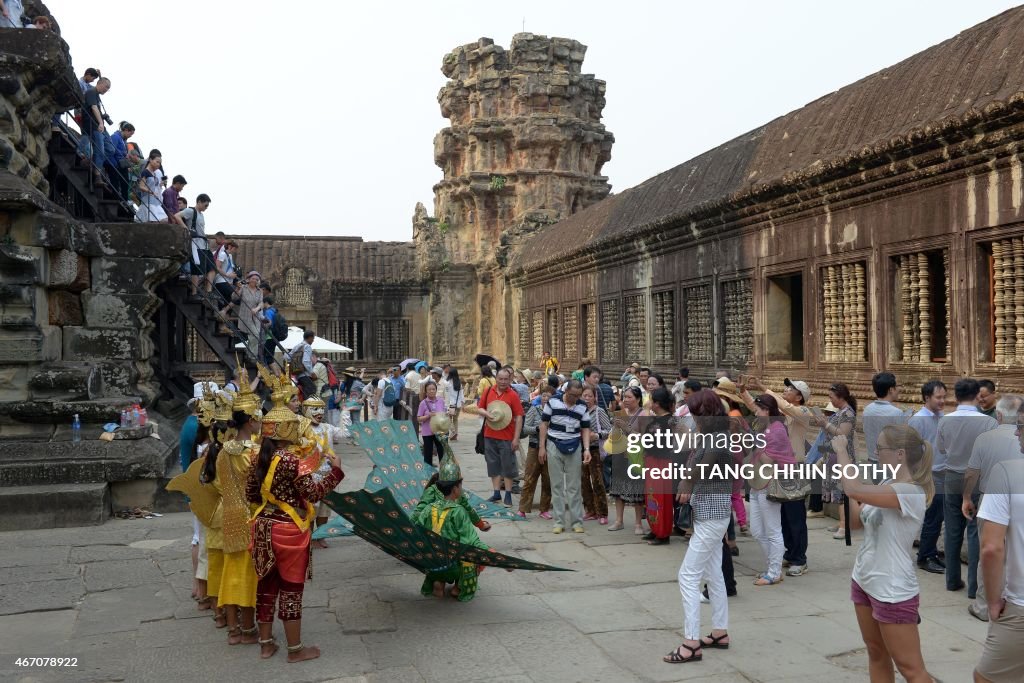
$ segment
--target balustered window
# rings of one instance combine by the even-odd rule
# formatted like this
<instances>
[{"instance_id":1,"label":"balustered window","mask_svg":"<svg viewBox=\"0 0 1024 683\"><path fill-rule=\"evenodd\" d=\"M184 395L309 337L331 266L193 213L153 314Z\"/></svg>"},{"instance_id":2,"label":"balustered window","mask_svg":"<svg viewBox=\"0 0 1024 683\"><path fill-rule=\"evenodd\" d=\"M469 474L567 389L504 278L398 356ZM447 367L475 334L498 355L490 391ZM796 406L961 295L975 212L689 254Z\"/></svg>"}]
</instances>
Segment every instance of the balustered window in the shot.
<instances>
[{"instance_id":1,"label":"balustered window","mask_svg":"<svg viewBox=\"0 0 1024 683\"><path fill-rule=\"evenodd\" d=\"M793 273L766 278L766 304L765 329L766 359L770 361L804 361L804 298L802 273Z\"/></svg>"},{"instance_id":2,"label":"balustered window","mask_svg":"<svg viewBox=\"0 0 1024 683\"><path fill-rule=\"evenodd\" d=\"M576 306L571 306L563 308L563 342L562 357L566 359L574 360L579 360L578 351L578 310Z\"/></svg>"},{"instance_id":3,"label":"balustered window","mask_svg":"<svg viewBox=\"0 0 1024 683\"><path fill-rule=\"evenodd\" d=\"M948 342L949 338L948 319L949 299L948 295L947 250L933 250L901 255L893 258L894 284L892 302L895 340L891 348L891 357L901 362L944 362L949 356Z\"/></svg>"},{"instance_id":4,"label":"balustered window","mask_svg":"<svg viewBox=\"0 0 1024 683\"><path fill-rule=\"evenodd\" d=\"M531 338L531 332L529 320L529 314L525 312L519 313L518 328L518 358L521 365L529 365L532 354L530 346Z\"/></svg>"},{"instance_id":5,"label":"balustered window","mask_svg":"<svg viewBox=\"0 0 1024 683\"><path fill-rule=\"evenodd\" d=\"M331 319L325 322L318 322L317 331L319 335L329 340L348 347L352 349L352 354L345 358L353 360L365 358L365 350L363 334L364 326L364 321L358 320Z\"/></svg>"},{"instance_id":6,"label":"balustered window","mask_svg":"<svg viewBox=\"0 0 1024 683\"><path fill-rule=\"evenodd\" d=\"M532 359L539 360L544 349L544 312L539 310L532 313Z\"/></svg>"},{"instance_id":7,"label":"balustered window","mask_svg":"<svg viewBox=\"0 0 1024 683\"><path fill-rule=\"evenodd\" d=\"M981 289L983 293L979 319L983 321L987 319L988 325L979 325L982 329L978 330L981 360L1003 364L1024 364L1024 283L1024 237L994 241L982 247Z\"/></svg>"},{"instance_id":8,"label":"balustered window","mask_svg":"<svg viewBox=\"0 0 1024 683\"><path fill-rule=\"evenodd\" d=\"M560 328L558 318L558 309L551 309L546 312L547 335L548 343L542 351L550 352L552 356L557 357L560 349Z\"/></svg>"},{"instance_id":9,"label":"balustered window","mask_svg":"<svg viewBox=\"0 0 1024 683\"><path fill-rule=\"evenodd\" d=\"M583 304L582 309L584 337L583 343L584 357L594 363L598 362L597 344L598 340L597 329L597 312L595 304Z\"/></svg>"},{"instance_id":10,"label":"balustered window","mask_svg":"<svg viewBox=\"0 0 1024 683\"><path fill-rule=\"evenodd\" d=\"M409 333L409 320L376 320L375 337L376 360L391 361L399 361L409 355L410 344Z\"/></svg>"},{"instance_id":11,"label":"balustered window","mask_svg":"<svg viewBox=\"0 0 1024 683\"><path fill-rule=\"evenodd\" d=\"M713 361L713 346L712 291L709 285L700 285L684 289L684 301L686 313L686 359L696 361Z\"/></svg>"},{"instance_id":12,"label":"balustered window","mask_svg":"<svg viewBox=\"0 0 1024 683\"><path fill-rule=\"evenodd\" d=\"M822 268L823 340L823 360L833 362L859 362L867 359L867 322L866 263L860 262L833 265Z\"/></svg>"},{"instance_id":13,"label":"balustered window","mask_svg":"<svg viewBox=\"0 0 1024 683\"><path fill-rule=\"evenodd\" d=\"M646 299L643 294L625 296L624 301L624 309L625 317L623 330L624 334L624 343L627 362L646 362L648 358L647 345L647 332Z\"/></svg>"},{"instance_id":14,"label":"balustered window","mask_svg":"<svg viewBox=\"0 0 1024 683\"><path fill-rule=\"evenodd\" d=\"M722 359L744 363L749 362L752 356L753 330L752 282L748 279L723 282L721 286L722 294Z\"/></svg>"},{"instance_id":15,"label":"balustered window","mask_svg":"<svg viewBox=\"0 0 1024 683\"><path fill-rule=\"evenodd\" d=\"M620 330L618 300L605 300L600 303L600 342L602 363L621 363L620 357L619 336Z\"/></svg>"},{"instance_id":16,"label":"balustered window","mask_svg":"<svg viewBox=\"0 0 1024 683\"><path fill-rule=\"evenodd\" d=\"M675 361L675 326L674 291L666 291L656 292L652 295L654 338L654 361Z\"/></svg>"}]
</instances>

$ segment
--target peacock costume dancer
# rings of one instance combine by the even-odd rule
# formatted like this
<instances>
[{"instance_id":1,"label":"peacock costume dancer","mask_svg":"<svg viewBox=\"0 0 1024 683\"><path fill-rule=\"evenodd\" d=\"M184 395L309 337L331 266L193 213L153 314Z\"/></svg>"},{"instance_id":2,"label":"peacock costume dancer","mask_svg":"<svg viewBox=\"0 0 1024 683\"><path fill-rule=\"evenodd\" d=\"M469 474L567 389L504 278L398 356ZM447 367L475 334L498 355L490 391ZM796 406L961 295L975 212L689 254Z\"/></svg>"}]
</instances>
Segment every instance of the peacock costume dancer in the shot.
<instances>
[{"instance_id":1,"label":"peacock costume dancer","mask_svg":"<svg viewBox=\"0 0 1024 683\"><path fill-rule=\"evenodd\" d=\"M474 525L469 504L463 493L463 480L460 467L446 439L442 439L445 455L441 460L436 483L427 487L412 515L413 521L420 526L428 528L442 537L485 550L490 549L480 538ZM473 600L478 584L478 576L483 567L470 562L456 561L454 565L441 571L427 572L421 590L422 594L443 597L447 584L454 584L450 591L451 596L463 602Z\"/></svg>"},{"instance_id":2,"label":"peacock costume dancer","mask_svg":"<svg viewBox=\"0 0 1024 683\"><path fill-rule=\"evenodd\" d=\"M300 419L286 405L297 390L286 375L275 377L260 366L261 375L272 388L273 407L262 419L262 440L258 456L249 473L246 488L246 499L256 507L252 519L252 559L258 580L256 592L256 614L262 658L272 657L278 649L273 634L273 614L276 605L285 630L289 662L298 662L319 657L319 647L304 645L301 640L301 618L304 581L311 577L310 528L315 516L315 505L344 478L335 454L328 454L330 470L322 476L316 467L306 468L293 448L300 441Z\"/></svg>"},{"instance_id":3,"label":"peacock costume dancer","mask_svg":"<svg viewBox=\"0 0 1024 683\"><path fill-rule=\"evenodd\" d=\"M328 454L334 454L333 444L340 443L347 436L347 432L324 421L326 405L320 397L313 395L302 402L303 415L309 420L308 430L304 433L307 439L313 442L309 453L303 463L304 467L315 467L322 477L330 470L330 463L327 458ZM324 502L320 502L317 509L316 520L317 527L321 526L327 522L330 515L330 507ZM326 547L325 541L321 540L315 542L321 547Z\"/></svg>"}]
</instances>

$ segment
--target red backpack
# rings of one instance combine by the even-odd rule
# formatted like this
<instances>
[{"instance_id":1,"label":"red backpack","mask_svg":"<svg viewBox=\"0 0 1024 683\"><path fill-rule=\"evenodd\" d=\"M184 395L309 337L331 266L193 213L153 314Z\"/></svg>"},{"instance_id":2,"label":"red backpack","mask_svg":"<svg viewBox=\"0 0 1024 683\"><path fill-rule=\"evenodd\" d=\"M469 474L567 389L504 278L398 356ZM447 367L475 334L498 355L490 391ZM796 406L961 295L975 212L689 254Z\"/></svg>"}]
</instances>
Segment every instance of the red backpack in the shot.
<instances>
[{"instance_id":1,"label":"red backpack","mask_svg":"<svg viewBox=\"0 0 1024 683\"><path fill-rule=\"evenodd\" d=\"M325 359L323 362L327 370L328 378L328 387L331 389L338 389L340 385L338 377L330 360Z\"/></svg>"}]
</instances>

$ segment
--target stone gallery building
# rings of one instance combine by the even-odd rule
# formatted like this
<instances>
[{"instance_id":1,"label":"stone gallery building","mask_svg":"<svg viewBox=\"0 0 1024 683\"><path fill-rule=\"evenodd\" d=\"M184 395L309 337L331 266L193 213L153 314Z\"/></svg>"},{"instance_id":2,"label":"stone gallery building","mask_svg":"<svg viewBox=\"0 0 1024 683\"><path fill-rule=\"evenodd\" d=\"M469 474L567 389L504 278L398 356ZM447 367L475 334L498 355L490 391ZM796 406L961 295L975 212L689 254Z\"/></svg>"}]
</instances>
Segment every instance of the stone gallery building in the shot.
<instances>
[{"instance_id":1,"label":"stone gallery building","mask_svg":"<svg viewBox=\"0 0 1024 683\"><path fill-rule=\"evenodd\" d=\"M928 378L992 377L1004 391L1024 391L1024 190L1020 168L1024 133L1024 9L1015 8L911 58L828 95L539 231L516 255L509 269L517 361L527 363L549 348L568 367L585 357L614 368L638 359L664 371L685 364L697 376L710 377L717 366L757 373L778 387L785 376L805 378L819 395L834 381L846 381L857 394L870 394L870 376L882 367L896 371L910 401L913 385Z\"/></svg>"}]
</instances>

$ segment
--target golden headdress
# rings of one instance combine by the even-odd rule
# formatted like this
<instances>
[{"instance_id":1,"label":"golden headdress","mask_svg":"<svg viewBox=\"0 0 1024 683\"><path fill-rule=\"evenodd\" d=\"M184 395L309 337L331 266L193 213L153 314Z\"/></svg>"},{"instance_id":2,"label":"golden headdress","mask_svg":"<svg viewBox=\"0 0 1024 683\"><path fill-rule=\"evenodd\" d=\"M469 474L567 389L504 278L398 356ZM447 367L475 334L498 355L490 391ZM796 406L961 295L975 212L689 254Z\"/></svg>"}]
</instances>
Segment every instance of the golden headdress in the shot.
<instances>
[{"instance_id":1,"label":"golden headdress","mask_svg":"<svg viewBox=\"0 0 1024 683\"><path fill-rule=\"evenodd\" d=\"M288 404L292 397L297 393L297 389L291 382L290 378L284 374L276 376L263 365L258 364L257 368L263 381L272 389L272 397L273 407L262 419L262 436L267 438L294 443L298 440L299 432L299 417L289 409Z\"/></svg>"},{"instance_id":2,"label":"golden headdress","mask_svg":"<svg viewBox=\"0 0 1024 683\"><path fill-rule=\"evenodd\" d=\"M203 398L200 400L198 410L198 421L202 426L209 427L215 418L214 416L216 405L216 395L209 383L203 382L202 389Z\"/></svg>"},{"instance_id":3,"label":"golden headdress","mask_svg":"<svg viewBox=\"0 0 1024 683\"><path fill-rule=\"evenodd\" d=\"M312 395L304 400L302 403L303 408L326 408L326 404L320 397L316 395Z\"/></svg>"},{"instance_id":4,"label":"golden headdress","mask_svg":"<svg viewBox=\"0 0 1024 683\"><path fill-rule=\"evenodd\" d=\"M215 394L215 408L213 418L214 421L227 423L232 419L233 403L235 394L229 390L221 390Z\"/></svg>"},{"instance_id":5,"label":"golden headdress","mask_svg":"<svg viewBox=\"0 0 1024 683\"><path fill-rule=\"evenodd\" d=\"M250 381L247 370L244 365L239 362L236 364L239 380L238 379L239 391L234 395L233 410L235 411L242 412L251 417L255 415L259 410L262 403L259 397L250 387Z\"/></svg>"}]
</instances>

